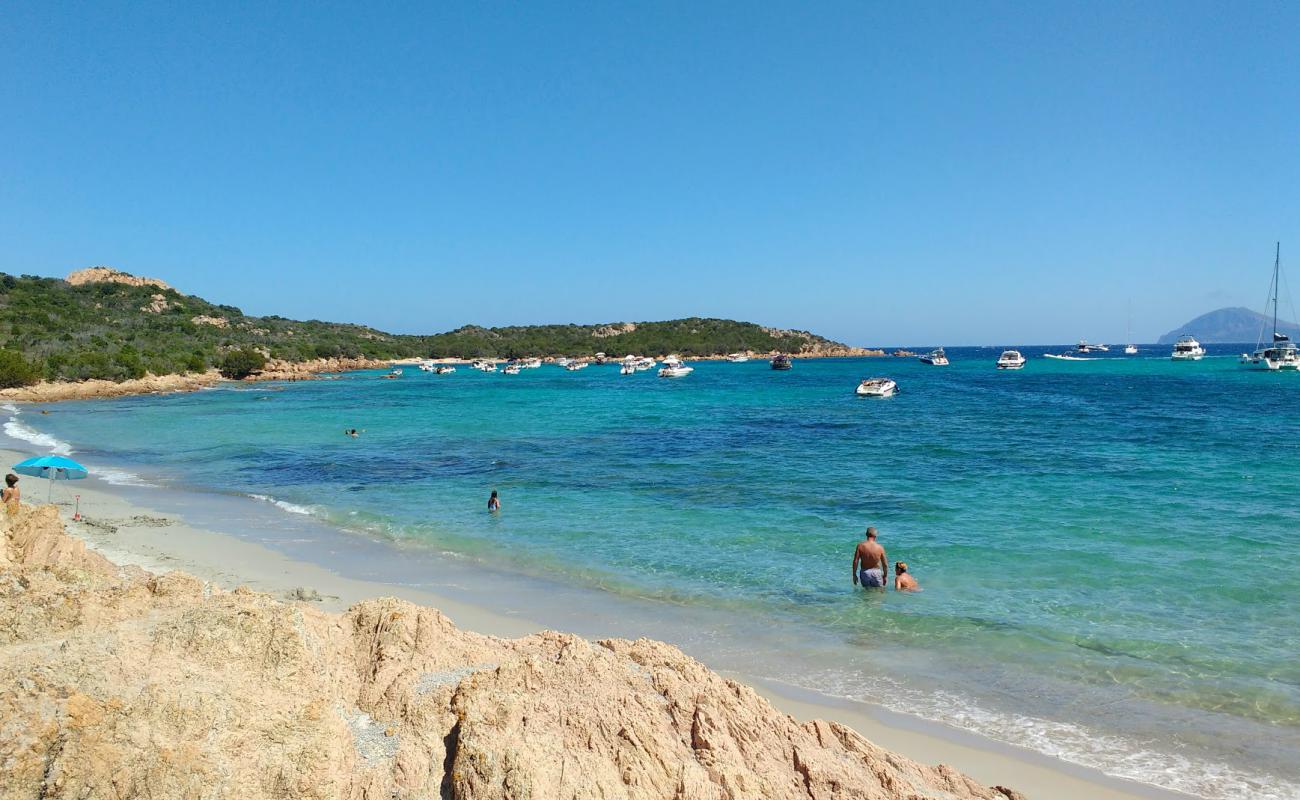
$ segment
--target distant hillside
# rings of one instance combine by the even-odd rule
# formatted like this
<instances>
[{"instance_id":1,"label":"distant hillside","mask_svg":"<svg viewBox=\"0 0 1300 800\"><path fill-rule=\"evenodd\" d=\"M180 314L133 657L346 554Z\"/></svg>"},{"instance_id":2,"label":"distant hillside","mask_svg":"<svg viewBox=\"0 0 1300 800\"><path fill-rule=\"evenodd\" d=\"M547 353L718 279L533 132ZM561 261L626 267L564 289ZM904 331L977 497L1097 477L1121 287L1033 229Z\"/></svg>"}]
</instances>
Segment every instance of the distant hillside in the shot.
<instances>
[{"instance_id":1,"label":"distant hillside","mask_svg":"<svg viewBox=\"0 0 1300 800\"><path fill-rule=\"evenodd\" d=\"M676 353L685 356L709 356L741 351L764 353L775 351L808 355L854 355L858 350L807 332L766 328L753 323L703 318L689 318L662 322L613 323L598 325L549 325L490 328L466 326L453 331L428 337L427 344L433 357L515 357L560 354L588 356L600 351L614 357L631 354L658 355Z\"/></svg>"},{"instance_id":2,"label":"distant hillside","mask_svg":"<svg viewBox=\"0 0 1300 800\"><path fill-rule=\"evenodd\" d=\"M1159 344L1170 344L1185 333L1195 337L1202 343L1255 343L1262 329L1267 338L1272 319L1250 309L1240 307L1230 307L1219 309L1202 315L1160 337ZM1278 327L1279 332L1290 335L1293 339L1300 339L1300 324L1279 320Z\"/></svg>"},{"instance_id":3,"label":"distant hillside","mask_svg":"<svg viewBox=\"0 0 1300 800\"><path fill-rule=\"evenodd\" d=\"M806 332L769 329L752 323L697 318L664 322L486 328L471 326L432 336L396 335L359 325L250 316L235 308L181 293L155 278L139 278L109 268L97 267L71 274L70 280L0 274L0 357L25 359L31 367L16 364L26 383L34 378L77 381L95 378L120 381L148 374L162 375L201 371L217 366L231 350L256 349L270 358L297 363L323 358L493 357L588 355L593 353L706 356L744 350L766 353L775 350L807 355L842 355L862 352Z\"/></svg>"}]
</instances>

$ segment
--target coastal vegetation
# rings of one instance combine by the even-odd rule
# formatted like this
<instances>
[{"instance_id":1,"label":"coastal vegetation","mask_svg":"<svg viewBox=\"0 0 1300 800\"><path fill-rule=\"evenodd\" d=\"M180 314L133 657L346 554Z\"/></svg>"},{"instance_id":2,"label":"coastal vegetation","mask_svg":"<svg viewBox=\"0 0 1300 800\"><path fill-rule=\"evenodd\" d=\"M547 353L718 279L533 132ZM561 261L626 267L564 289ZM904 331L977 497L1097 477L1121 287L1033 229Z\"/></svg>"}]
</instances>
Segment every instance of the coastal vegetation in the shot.
<instances>
[{"instance_id":1,"label":"coastal vegetation","mask_svg":"<svg viewBox=\"0 0 1300 800\"><path fill-rule=\"evenodd\" d=\"M602 351L610 355L675 353L699 357L746 350L763 353L776 350L807 355L850 354L850 348L807 332L776 330L748 322L697 318L661 322L493 327L469 326L430 336L392 334L362 325L251 316L234 307L183 294L158 280L134 277L108 268L94 268L69 275L69 280L31 276L0 275L0 388L29 385L37 381L133 380L146 376L197 373L216 368L229 378L241 378L258 372L272 359L293 364L322 359L393 359L419 357L494 358L558 355L589 356Z\"/></svg>"}]
</instances>

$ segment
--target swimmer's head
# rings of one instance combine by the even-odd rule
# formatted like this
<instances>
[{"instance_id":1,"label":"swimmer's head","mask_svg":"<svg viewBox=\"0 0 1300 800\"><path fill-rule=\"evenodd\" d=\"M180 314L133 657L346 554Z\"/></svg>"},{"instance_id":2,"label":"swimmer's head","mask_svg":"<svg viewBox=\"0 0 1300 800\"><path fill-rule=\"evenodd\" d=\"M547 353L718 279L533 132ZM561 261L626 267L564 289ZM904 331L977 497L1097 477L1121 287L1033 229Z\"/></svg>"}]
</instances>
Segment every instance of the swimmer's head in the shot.
<instances>
[{"instance_id":1,"label":"swimmer's head","mask_svg":"<svg viewBox=\"0 0 1300 800\"><path fill-rule=\"evenodd\" d=\"M895 569L898 574L902 574L906 573L908 569L908 566L905 562L899 561L895 563Z\"/></svg>"},{"instance_id":2,"label":"swimmer's head","mask_svg":"<svg viewBox=\"0 0 1300 800\"><path fill-rule=\"evenodd\" d=\"M873 527L868 527L865 532L868 539L875 539L877 536L877 530Z\"/></svg>"}]
</instances>

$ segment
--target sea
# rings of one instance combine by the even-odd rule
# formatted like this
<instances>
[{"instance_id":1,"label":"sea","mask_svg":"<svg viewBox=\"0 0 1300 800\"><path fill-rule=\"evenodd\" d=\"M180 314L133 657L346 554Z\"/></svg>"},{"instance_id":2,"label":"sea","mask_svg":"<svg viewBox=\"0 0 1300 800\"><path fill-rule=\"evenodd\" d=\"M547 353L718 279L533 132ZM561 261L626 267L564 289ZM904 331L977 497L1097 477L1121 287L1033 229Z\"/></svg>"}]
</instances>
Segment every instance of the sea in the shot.
<instances>
[{"instance_id":1,"label":"sea","mask_svg":"<svg viewBox=\"0 0 1300 800\"><path fill-rule=\"evenodd\" d=\"M673 380L596 365L574 373L549 365L513 376L461 368L454 374L358 372L311 382L225 386L191 393L6 408L4 430L28 451L71 453L100 476L157 504L208 508L212 522L257 519L260 541L355 576L430 589L584 634L664 637L712 666L827 696L868 702L1140 782L1206 798L1298 798L1300 786L1300 374L1244 372L1235 359L1245 346L1212 345L1203 361L1174 363L1166 345L1147 345L1135 356L1104 352L1085 362L1041 358L1069 347L1021 347L1029 361L1019 372L994 369L1001 348L949 348L950 367L929 367L912 358L798 359L791 371L773 371L766 362L696 362L690 376ZM876 526L891 561L903 560L924 589L916 594L864 591L851 584L851 554L867 525ZM857 397L856 383L874 375L896 379L900 392L888 400ZM493 489L501 493L501 513L485 511Z\"/></svg>"}]
</instances>

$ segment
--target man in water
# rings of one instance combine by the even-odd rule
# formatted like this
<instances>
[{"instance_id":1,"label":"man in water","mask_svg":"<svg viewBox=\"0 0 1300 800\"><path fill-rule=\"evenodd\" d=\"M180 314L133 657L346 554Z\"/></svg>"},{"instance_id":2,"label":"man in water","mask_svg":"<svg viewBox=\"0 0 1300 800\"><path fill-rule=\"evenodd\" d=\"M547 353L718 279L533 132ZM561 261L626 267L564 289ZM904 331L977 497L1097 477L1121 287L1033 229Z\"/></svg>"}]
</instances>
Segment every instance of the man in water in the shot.
<instances>
[{"instance_id":1,"label":"man in water","mask_svg":"<svg viewBox=\"0 0 1300 800\"><path fill-rule=\"evenodd\" d=\"M877 541L877 530L873 527L867 527L863 541L859 542L855 550L852 563L852 575L855 586L860 580L863 588L885 588L888 570L888 563L885 550Z\"/></svg>"}]
</instances>

